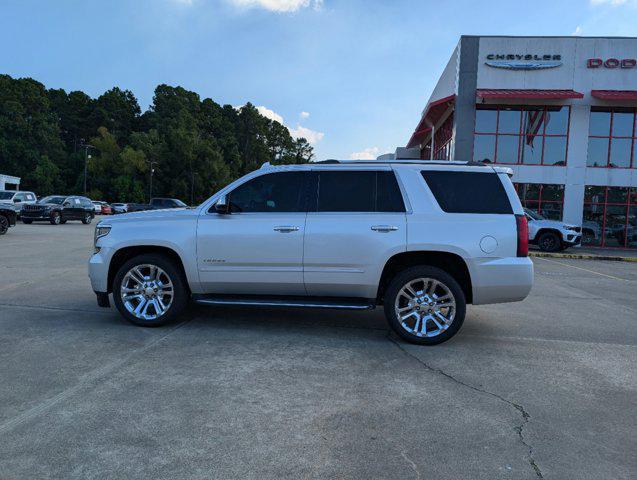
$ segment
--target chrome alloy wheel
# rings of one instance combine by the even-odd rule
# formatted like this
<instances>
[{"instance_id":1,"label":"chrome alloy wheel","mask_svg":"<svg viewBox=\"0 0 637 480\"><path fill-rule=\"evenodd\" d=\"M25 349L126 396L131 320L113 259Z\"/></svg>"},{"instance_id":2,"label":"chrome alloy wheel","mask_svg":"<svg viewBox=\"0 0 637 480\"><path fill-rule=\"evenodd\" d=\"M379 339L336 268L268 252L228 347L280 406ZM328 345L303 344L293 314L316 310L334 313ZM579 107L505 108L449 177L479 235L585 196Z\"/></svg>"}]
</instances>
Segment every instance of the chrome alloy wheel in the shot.
<instances>
[{"instance_id":1,"label":"chrome alloy wheel","mask_svg":"<svg viewBox=\"0 0 637 480\"><path fill-rule=\"evenodd\" d=\"M174 293L172 281L165 271L155 265L149 264L141 264L130 269L123 278L120 288L122 302L127 310L138 319L147 320L155 320L164 314L170 307L173 301Z\"/></svg>"},{"instance_id":2,"label":"chrome alloy wheel","mask_svg":"<svg viewBox=\"0 0 637 480\"><path fill-rule=\"evenodd\" d=\"M447 330L453 322L456 312L456 302L451 290L443 283L438 280L430 278L419 278L408 281L400 290L395 300L395 314L402 327L408 332L419 337L435 337Z\"/></svg>"}]
</instances>

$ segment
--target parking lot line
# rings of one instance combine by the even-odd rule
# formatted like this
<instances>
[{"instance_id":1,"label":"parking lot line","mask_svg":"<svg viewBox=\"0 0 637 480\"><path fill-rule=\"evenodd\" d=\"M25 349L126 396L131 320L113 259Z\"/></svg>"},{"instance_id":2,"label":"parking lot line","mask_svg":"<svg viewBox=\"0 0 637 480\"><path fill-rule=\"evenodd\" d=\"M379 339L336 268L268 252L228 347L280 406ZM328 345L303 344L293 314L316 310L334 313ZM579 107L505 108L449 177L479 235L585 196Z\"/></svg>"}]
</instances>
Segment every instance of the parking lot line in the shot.
<instances>
[{"instance_id":1,"label":"parking lot line","mask_svg":"<svg viewBox=\"0 0 637 480\"><path fill-rule=\"evenodd\" d=\"M554 260L541 257L536 257L543 261L549 262L576 269L581 270L601 276L622 281L626 281L626 279L606 274L585 268L572 265Z\"/></svg>"}]
</instances>

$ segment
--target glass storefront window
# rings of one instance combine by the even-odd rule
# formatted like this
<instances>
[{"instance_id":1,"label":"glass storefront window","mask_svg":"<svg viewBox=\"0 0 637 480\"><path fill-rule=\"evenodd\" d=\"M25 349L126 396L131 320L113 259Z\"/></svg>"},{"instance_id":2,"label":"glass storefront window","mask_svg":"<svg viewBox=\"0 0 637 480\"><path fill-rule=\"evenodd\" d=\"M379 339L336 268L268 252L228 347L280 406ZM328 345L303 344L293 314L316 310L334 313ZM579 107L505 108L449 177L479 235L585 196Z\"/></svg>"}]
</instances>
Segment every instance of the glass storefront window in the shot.
<instances>
[{"instance_id":1,"label":"glass storefront window","mask_svg":"<svg viewBox=\"0 0 637 480\"><path fill-rule=\"evenodd\" d=\"M610 111L596 111L592 110L590 115L589 126L589 136L610 136L610 129L611 115Z\"/></svg>"},{"instance_id":2,"label":"glass storefront window","mask_svg":"<svg viewBox=\"0 0 637 480\"><path fill-rule=\"evenodd\" d=\"M587 166L594 167L621 168L635 168L637 162L634 144L637 144L635 129L636 109L592 107L589 122L589 136Z\"/></svg>"},{"instance_id":3,"label":"glass storefront window","mask_svg":"<svg viewBox=\"0 0 637 480\"><path fill-rule=\"evenodd\" d=\"M607 165L609 146L609 138L603 138L589 137L588 148L588 152L587 165L596 167L603 166Z\"/></svg>"},{"instance_id":4,"label":"glass storefront window","mask_svg":"<svg viewBox=\"0 0 637 480\"><path fill-rule=\"evenodd\" d=\"M521 154L521 163L526 164L538 165L541 163L542 153L542 137L535 136L531 138L528 137L524 137L524 145Z\"/></svg>"},{"instance_id":5,"label":"glass storefront window","mask_svg":"<svg viewBox=\"0 0 637 480\"><path fill-rule=\"evenodd\" d=\"M504 108L499 111L498 133L505 134L519 134L520 129L521 109L519 108Z\"/></svg>"},{"instance_id":6,"label":"glass storefront window","mask_svg":"<svg viewBox=\"0 0 637 480\"><path fill-rule=\"evenodd\" d=\"M480 109L476 111L476 132L485 133L495 133L497 125L497 109Z\"/></svg>"},{"instance_id":7,"label":"glass storefront window","mask_svg":"<svg viewBox=\"0 0 637 480\"><path fill-rule=\"evenodd\" d=\"M495 159L495 145L496 135L476 135L474 139L474 160L483 162L488 163L493 163Z\"/></svg>"},{"instance_id":8,"label":"glass storefront window","mask_svg":"<svg viewBox=\"0 0 637 480\"><path fill-rule=\"evenodd\" d=\"M631 139L618 138L614 138L611 140L610 157L610 162L608 166L622 168L630 168L632 143Z\"/></svg>"},{"instance_id":9,"label":"glass storefront window","mask_svg":"<svg viewBox=\"0 0 637 480\"><path fill-rule=\"evenodd\" d=\"M474 160L508 164L551 165L561 166L566 165L570 106L509 106L477 105L474 147Z\"/></svg>"},{"instance_id":10,"label":"glass storefront window","mask_svg":"<svg viewBox=\"0 0 637 480\"><path fill-rule=\"evenodd\" d=\"M569 108L564 106L559 106L555 107L547 107L547 114L545 134L548 135L567 135L568 131L569 112Z\"/></svg>"},{"instance_id":11,"label":"glass storefront window","mask_svg":"<svg viewBox=\"0 0 637 480\"><path fill-rule=\"evenodd\" d=\"M564 196L564 185L546 184L515 183L515 187L523 207L530 209L539 213L548 219L557 220L561 220L562 216Z\"/></svg>"},{"instance_id":12,"label":"glass storefront window","mask_svg":"<svg viewBox=\"0 0 637 480\"><path fill-rule=\"evenodd\" d=\"M633 200L637 198L637 188L619 187L585 186L585 194L582 229L583 235L583 243L596 246L610 247L633 248L637 247L637 199L633 204Z\"/></svg>"},{"instance_id":13,"label":"glass storefront window","mask_svg":"<svg viewBox=\"0 0 637 480\"><path fill-rule=\"evenodd\" d=\"M518 150L519 136L515 135L499 135L497 138L497 154L498 158L501 163L517 163L518 157Z\"/></svg>"},{"instance_id":14,"label":"glass storefront window","mask_svg":"<svg viewBox=\"0 0 637 480\"><path fill-rule=\"evenodd\" d=\"M566 137L546 137L545 140L543 157L544 159L544 164L549 165L563 165L565 164L564 160L566 156L566 149L567 145L566 141Z\"/></svg>"}]
</instances>

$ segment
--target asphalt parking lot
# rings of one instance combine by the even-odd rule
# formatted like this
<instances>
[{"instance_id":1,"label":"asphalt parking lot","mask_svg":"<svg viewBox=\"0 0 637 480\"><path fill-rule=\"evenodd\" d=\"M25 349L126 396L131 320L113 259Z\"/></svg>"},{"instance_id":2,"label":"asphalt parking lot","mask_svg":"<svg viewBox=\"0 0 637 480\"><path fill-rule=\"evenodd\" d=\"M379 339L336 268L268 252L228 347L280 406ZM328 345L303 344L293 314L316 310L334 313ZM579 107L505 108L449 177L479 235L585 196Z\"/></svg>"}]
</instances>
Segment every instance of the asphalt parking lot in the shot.
<instances>
[{"instance_id":1,"label":"asphalt parking lot","mask_svg":"<svg viewBox=\"0 0 637 480\"><path fill-rule=\"evenodd\" d=\"M156 479L265 478L536 479L629 479L637 476L637 263L535 258L536 283L530 297L522 303L469 308L464 328L452 341L430 348L405 344L389 333L380 310L369 313L193 307L177 325L158 329L145 329L126 324L114 310L98 309L87 277L86 261L92 249L93 226L71 223L59 226L20 224L0 240L0 479L36 479L149 478Z\"/></svg>"}]
</instances>

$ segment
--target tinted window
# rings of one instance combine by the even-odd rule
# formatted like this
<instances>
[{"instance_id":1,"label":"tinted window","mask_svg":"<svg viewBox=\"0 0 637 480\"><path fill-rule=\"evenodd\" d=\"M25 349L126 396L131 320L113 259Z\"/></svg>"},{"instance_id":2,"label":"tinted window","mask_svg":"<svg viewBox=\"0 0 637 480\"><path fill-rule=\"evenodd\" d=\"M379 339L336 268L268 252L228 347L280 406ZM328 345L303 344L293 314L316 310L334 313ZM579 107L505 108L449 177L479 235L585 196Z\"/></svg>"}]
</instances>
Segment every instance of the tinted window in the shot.
<instances>
[{"instance_id":1,"label":"tinted window","mask_svg":"<svg viewBox=\"0 0 637 480\"><path fill-rule=\"evenodd\" d=\"M376 212L405 212L405 208L401 192L394 173L389 171L377 171Z\"/></svg>"},{"instance_id":2,"label":"tinted window","mask_svg":"<svg viewBox=\"0 0 637 480\"><path fill-rule=\"evenodd\" d=\"M450 213L512 214L512 210L505 190L496 173L454 172L441 171L423 171L422 175L443 211Z\"/></svg>"},{"instance_id":3,"label":"tinted window","mask_svg":"<svg viewBox=\"0 0 637 480\"><path fill-rule=\"evenodd\" d=\"M305 212L304 179L306 175L302 172L280 172L259 176L237 187L229 196L233 211L246 213L253 212Z\"/></svg>"},{"instance_id":4,"label":"tinted window","mask_svg":"<svg viewBox=\"0 0 637 480\"><path fill-rule=\"evenodd\" d=\"M389 171L324 171L319 173L318 194L318 211L323 212L404 212L405 210L402 198L394 173Z\"/></svg>"}]
</instances>

